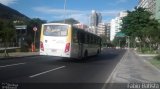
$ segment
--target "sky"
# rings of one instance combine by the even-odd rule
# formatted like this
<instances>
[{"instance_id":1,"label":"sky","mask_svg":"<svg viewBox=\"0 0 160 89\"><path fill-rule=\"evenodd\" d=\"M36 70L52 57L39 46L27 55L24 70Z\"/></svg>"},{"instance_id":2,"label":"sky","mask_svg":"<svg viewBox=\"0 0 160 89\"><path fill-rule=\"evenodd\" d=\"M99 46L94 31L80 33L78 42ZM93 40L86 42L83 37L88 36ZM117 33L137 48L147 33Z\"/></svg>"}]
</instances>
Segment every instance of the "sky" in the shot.
<instances>
[{"instance_id":1,"label":"sky","mask_svg":"<svg viewBox=\"0 0 160 89\"><path fill-rule=\"evenodd\" d=\"M89 17L91 13L92 10L96 10L96 12L101 13L103 18L102 21L105 22L110 22L110 20L116 17L120 11L133 10L136 5L137 7L138 1L139 0L66 0L66 4L65 5L66 9L64 11L64 4L65 0L0 0L0 4L1 3L14 9L31 18L39 18L43 20L52 21L62 20L65 18L73 18L84 24L89 24Z\"/></svg>"}]
</instances>

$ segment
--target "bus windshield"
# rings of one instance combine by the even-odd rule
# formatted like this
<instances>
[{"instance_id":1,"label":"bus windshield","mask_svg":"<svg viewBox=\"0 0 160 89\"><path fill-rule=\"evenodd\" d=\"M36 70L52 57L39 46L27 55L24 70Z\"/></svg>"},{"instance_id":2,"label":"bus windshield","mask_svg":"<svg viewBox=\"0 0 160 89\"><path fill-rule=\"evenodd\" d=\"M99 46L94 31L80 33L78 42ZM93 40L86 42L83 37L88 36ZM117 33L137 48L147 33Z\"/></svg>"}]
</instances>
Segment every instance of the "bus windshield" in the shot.
<instances>
[{"instance_id":1,"label":"bus windshield","mask_svg":"<svg viewBox=\"0 0 160 89\"><path fill-rule=\"evenodd\" d=\"M67 36L67 32L68 26L64 25L44 25L44 32L43 32L45 36Z\"/></svg>"}]
</instances>

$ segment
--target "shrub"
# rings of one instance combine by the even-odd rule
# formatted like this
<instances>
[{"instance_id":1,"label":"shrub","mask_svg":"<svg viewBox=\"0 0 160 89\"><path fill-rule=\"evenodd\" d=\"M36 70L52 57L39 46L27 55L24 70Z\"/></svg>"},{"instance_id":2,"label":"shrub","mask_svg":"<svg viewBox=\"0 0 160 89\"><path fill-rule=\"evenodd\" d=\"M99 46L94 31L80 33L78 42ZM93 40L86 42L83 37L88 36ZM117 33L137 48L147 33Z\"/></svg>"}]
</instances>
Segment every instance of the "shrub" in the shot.
<instances>
[{"instance_id":1,"label":"shrub","mask_svg":"<svg viewBox=\"0 0 160 89\"><path fill-rule=\"evenodd\" d=\"M138 51L142 53L146 53L150 54L155 53L155 50L153 49L151 49L147 47L143 47L142 49L141 47L141 51L139 47Z\"/></svg>"},{"instance_id":2,"label":"shrub","mask_svg":"<svg viewBox=\"0 0 160 89\"><path fill-rule=\"evenodd\" d=\"M160 53L158 56L154 57L156 59L160 61Z\"/></svg>"}]
</instances>

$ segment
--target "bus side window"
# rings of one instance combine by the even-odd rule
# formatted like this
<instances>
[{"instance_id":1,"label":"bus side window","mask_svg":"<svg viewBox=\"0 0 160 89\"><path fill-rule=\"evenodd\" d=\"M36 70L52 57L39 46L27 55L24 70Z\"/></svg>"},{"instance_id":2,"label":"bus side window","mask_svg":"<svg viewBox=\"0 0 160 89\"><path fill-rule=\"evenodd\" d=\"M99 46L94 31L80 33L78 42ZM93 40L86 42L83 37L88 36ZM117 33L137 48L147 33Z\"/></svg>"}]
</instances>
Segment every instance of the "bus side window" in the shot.
<instances>
[{"instance_id":1,"label":"bus side window","mask_svg":"<svg viewBox=\"0 0 160 89\"><path fill-rule=\"evenodd\" d=\"M81 43L84 43L85 41L85 36L83 31L82 33L81 31L80 36Z\"/></svg>"},{"instance_id":2,"label":"bus side window","mask_svg":"<svg viewBox=\"0 0 160 89\"><path fill-rule=\"evenodd\" d=\"M87 34L87 42L89 45L90 41L89 34Z\"/></svg>"},{"instance_id":3,"label":"bus side window","mask_svg":"<svg viewBox=\"0 0 160 89\"><path fill-rule=\"evenodd\" d=\"M77 33L78 43L83 43L83 41L82 32L78 31Z\"/></svg>"},{"instance_id":4,"label":"bus side window","mask_svg":"<svg viewBox=\"0 0 160 89\"><path fill-rule=\"evenodd\" d=\"M89 35L87 34L85 34L85 43L88 44L89 42Z\"/></svg>"},{"instance_id":5,"label":"bus side window","mask_svg":"<svg viewBox=\"0 0 160 89\"><path fill-rule=\"evenodd\" d=\"M94 43L95 45L96 43L96 37L93 37Z\"/></svg>"},{"instance_id":6,"label":"bus side window","mask_svg":"<svg viewBox=\"0 0 160 89\"><path fill-rule=\"evenodd\" d=\"M97 44L97 40L98 40L96 36L95 41L96 39L95 44Z\"/></svg>"},{"instance_id":7,"label":"bus side window","mask_svg":"<svg viewBox=\"0 0 160 89\"><path fill-rule=\"evenodd\" d=\"M77 33L77 29L73 28L73 41L74 43L78 43Z\"/></svg>"},{"instance_id":8,"label":"bus side window","mask_svg":"<svg viewBox=\"0 0 160 89\"><path fill-rule=\"evenodd\" d=\"M89 39L88 37L89 41L89 44L91 44L91 35L90 34L88 35Z\"/></svg>"},{"instance_id":9,"label":"bus side window","mask_svg":"<svg viewBox=\"0 0 160 89\"><path fill-rule=\"evenodd\" d=\"M97 44L100 44L99 41L100 38L97 38Z\"/></svg>"},{"instance_id":10,"label":"bus side window","mask_svg":"<svg viewBox=\"0 0 160 89\"><path fill-rule=\"evenodd\" d=\"M101 46L101 39L99 37L99 42L98 42Z\"/></svg>"},{"instance_id":11,"label":"bus side window","mask_svg":"<svg viewBox=\"0 0 160 89\"><path fill-rule=\"evenodd\" d=\"M92 44L94 44L94 36L92 34Z\"/></svg>"}]
</instances>

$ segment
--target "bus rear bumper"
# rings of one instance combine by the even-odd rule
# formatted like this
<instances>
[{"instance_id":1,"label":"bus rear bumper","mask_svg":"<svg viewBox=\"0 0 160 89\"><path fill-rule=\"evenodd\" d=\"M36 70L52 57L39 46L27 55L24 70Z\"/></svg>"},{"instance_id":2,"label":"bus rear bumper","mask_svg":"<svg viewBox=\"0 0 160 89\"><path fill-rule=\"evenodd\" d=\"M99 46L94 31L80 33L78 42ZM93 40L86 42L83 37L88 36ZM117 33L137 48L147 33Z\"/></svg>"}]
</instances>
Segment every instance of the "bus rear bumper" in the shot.
<instances>
[{"instance_id":1,"label":"bus rear bumper","mask_svg":"<svg viewBox=\"0 0 160 89\"><path fill-rule=\"evenodd\" d=\"M68 54L52 54L44 52L40 52L39 56L40 55L43 55L48 56L46 55L50 56L63 57L68 58L72 57Z\"/></svg>"}]
</instances>

